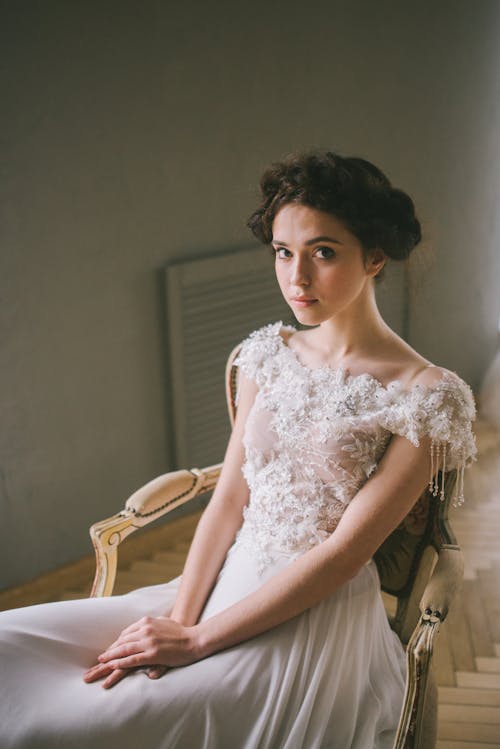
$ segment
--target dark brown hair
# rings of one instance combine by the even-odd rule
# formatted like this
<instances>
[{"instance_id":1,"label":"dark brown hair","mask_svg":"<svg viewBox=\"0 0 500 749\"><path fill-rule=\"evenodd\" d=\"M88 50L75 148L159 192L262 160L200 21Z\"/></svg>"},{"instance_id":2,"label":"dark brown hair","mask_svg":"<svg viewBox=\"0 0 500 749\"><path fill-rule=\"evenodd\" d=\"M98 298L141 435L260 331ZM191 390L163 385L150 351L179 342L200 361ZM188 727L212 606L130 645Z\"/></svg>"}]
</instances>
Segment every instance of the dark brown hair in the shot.
<instances>
[{"instance_id":1,"label":"dark brown hair","mask_svg":"<svg viewBox=\"0 0 500 749\"><path fill-rule=\"evenodd\" d=\"M281 207L290 203L299 203L328 213L343 222L347 229L358 238L365 252L377 248L381 249L390 259L399 260L407 258L412 250L421 241L421 230L412 199L403 191L392 186L388 178L372 162L356 157L344 157L330 151L293 154L282 161L275 163L263 173L260 184L262 195L262 202L246 223L258 240L267 245L272 241L272 226L275 217Z\"/></svg>"}]
</instances>

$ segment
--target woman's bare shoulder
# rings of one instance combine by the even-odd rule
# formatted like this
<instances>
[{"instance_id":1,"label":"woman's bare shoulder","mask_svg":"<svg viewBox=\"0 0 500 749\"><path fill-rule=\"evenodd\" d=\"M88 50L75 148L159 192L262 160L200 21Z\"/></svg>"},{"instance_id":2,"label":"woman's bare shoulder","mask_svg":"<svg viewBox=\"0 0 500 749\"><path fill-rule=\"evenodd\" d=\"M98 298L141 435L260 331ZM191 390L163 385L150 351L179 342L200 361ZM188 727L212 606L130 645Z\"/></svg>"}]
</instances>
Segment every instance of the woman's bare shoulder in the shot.
<instances>
[{"instance_id":1,"label":"woman's bare shoulder","mask_svg":"<svg viewBox=\"0 0 500 749\"><path fill-rule=\"evenodd\" d=\"M418 384L430 386L442 381L446 375L454 375L451 371L444 367L432 363L428 363L416 372L412 379L411 384Z\"/></svg>"},{"instance_id":2,"label":"woman's bare shoulder","mask_svg":"<svg viewBox=\"0 0 500 749\"><path fill-rule=\"evenodd\" d=\"M448 370L432 362L422 355L396 334L380 348L380 355L374 358L372 366L378 370L378 379L386 382L399 381L407 387L417 383L430 386L442 379L444 372Z\"/></svg>"}]
</instances>

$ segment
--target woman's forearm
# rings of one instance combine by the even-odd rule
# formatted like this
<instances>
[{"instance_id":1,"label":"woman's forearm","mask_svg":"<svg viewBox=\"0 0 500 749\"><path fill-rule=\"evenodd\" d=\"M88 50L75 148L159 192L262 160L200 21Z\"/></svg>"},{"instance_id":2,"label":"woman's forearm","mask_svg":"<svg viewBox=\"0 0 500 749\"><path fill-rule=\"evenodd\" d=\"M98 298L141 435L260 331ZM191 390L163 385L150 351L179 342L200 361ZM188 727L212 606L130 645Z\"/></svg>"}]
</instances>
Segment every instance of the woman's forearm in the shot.
<instances>
[{"instance_id":1,"label":"woman's forearm","mask_svg":"<svg viewBox=\"0 0 500 749\"><path fill-rule=\"evenodd\" d=\"M296 616L326 598L355 575L372 556L392 530L403 520L426 486L429 467L428 447L425 443L417 449L401 436L392 442L377 471L351 502L334 532L327 540L304 553L251 594L214 616L193 627L193 646L201 658L255 636Z\"/></svg>"},{"instance_id":2,"label":"woman's forearm","mask_svg":"<svg viewBox=\"0 0 500 749\"><path fill-rule=\"evenodd\" d=\"M195 639L199 659L255 636L283 622L296 616L325 598L352 576L348 565L332 564L327 548L328 544L324 543L311 549L269 580L264 585L235 604L195 626Z\"/></svg>"},{"instance_id":3,"label":"woman's forearm","mask_svg":"<svg viewBox=\"0 0 500 749\"><path fill-rule=\"evenodd\" d=\"M249 488L242 471L245 455L243 444L243 434L247 416L255 398L257 387L254 382L243 377L238 410L226 451L221 472L211 499L198 524L185 565L180 586L174 606L169 616L182 624L189 626L196 624L230 547L243 520L243 509L249 498Z\"/></svg>"},{"instance_id":4,"label":"woman's forearm","mask_svg":"<svg viewBox=\"0 0 500 749\"><path fill-rule=\"evenodd\" d=\"M170 618L188 626L196 624L222 565L228 550L234 540L236 533L242 522L242 514L237 504L218 501L208 505L199 522L185 563L180 586Z\"/></svg>"}]
</instances>

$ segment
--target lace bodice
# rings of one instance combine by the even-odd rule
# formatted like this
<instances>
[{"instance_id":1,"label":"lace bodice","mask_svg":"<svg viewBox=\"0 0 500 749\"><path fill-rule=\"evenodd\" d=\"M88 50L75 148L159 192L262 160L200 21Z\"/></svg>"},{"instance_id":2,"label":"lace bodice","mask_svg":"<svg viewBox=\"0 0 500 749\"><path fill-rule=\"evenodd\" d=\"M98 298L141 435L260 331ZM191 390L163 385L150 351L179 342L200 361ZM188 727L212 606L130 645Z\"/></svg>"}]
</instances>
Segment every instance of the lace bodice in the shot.
<instances>
[{"instance_id":1,"label":"lace bodice","mask_svg":"<svg viewBox=\"0 0 500 749\"><path fill-rule=\"evenodd\" d=\"M407 390L399 380L384 385L370 374L352 375L342 368L334 369L329 366L313 369L304 366L280 334L281 329L292 331L296 329L279 321L255 330L243 342L235 362L258 386L258 392L247 419L243 440L245 450L244 475L250 490L249 502L244 509L244 521L236 539L260 559L261 568L273 559L273 552L280 551L297 556L327 538L334 530L348 504L376 468L393 434L403 435L416 446L425 434L431 438L432 468L459 469L459 474L475 458L476 450L470 421L476 416L474 400L470 387L453 372L443 370L441 379L432 385L415 384ZM436 495L438 488L433 479L430 486Z\"/></svg>"}]
</instances>

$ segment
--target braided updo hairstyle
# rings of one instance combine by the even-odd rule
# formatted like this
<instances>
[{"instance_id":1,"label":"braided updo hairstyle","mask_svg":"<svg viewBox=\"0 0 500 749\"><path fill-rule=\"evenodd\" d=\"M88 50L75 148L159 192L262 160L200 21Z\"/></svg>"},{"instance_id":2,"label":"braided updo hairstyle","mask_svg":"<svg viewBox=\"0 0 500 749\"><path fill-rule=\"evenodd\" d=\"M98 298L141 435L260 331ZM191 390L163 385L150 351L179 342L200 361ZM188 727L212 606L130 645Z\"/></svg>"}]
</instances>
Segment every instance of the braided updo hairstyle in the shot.
<instances>
[{"instance_id":1,"label":"braided updo hairstyle","mask_svg":"<svg viewBox=\"0 0 500 749\"><path fill-rule=\"evenodd\" d=\"M344 157L331 151L294 154L267 169L261 179L262 202L246 223L258 240L265 244L271 244L273 221L280 208L289 203L298 203L326 212L343 222L347 229L359 239L365 255L374 248L381 249L387 257L396 260L405 260L421 239L420 223L416 216L413 201L405 192L392 186L388 178L369 161L356 157Z\"/></svg>"}]
</instances>

